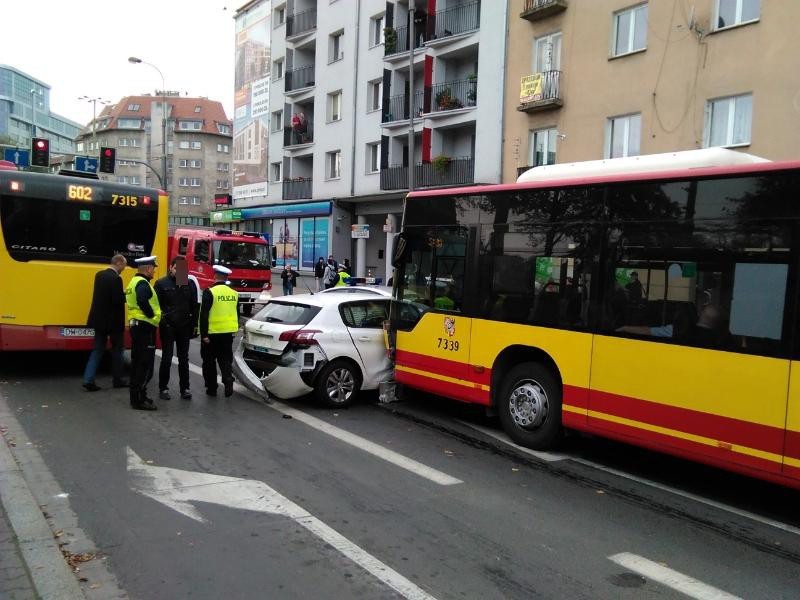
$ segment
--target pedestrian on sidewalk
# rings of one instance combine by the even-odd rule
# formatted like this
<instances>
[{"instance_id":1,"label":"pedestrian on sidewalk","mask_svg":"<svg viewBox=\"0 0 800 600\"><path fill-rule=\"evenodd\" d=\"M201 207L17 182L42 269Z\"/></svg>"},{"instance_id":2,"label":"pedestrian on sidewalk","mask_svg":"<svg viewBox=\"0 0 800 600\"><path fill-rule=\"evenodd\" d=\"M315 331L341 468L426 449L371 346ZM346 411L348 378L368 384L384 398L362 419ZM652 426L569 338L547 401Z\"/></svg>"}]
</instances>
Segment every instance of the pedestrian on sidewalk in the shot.
<instances>
[{"instance_id":1,"label":"pedestrian on sidewalk","mask_svg":"<svg viewBox=\"0 0 800 600\"><path fill-rule=\"evenodd\" d=\"M324 258L320 256L318 261L315 266L314 274L315 278L316 290L318 292L320 291L321 283L325 273L325 269L326 265Z\"/></svg>"},{"instance_id":2,"label":"pedestrian on sidewalk","mask_svg":"<svg viewBox=\"0 0 800 600\"><path fill-rule=\"evenodd\" d=\"M154 286L162 311L160 327L162 350L159 372L159 399L170 400L168 388L172 363L173 349L177 349L180 395L182 399L190 400L192 396L190 391L189 364L188 352L191 338L197 337L199 313L198 293L195 281L189 278L184 286L177 283L178 263L185 263L185 256L175 256L171 263L168 274L157 281Z\"/></svg>"},{"instance_id":3,"label":"pedestrian on sidewalk","mask_svg":"<svg viewBox=\"0 0 800 600\"><path fill-rule=\"evenodd\" d=\"M93 392L101 389L95 382L96 373L109 339L111 343L111 351L113 382L113 388L127 387L128 383L124 378L123 351L123 339L125 319L125 295L122 279L120 275L127 265L127 260L122 254L116 254L111 259L110 266L95 274L92 301L86 326L94 329L94 346L87 362L83 376L83 387L88 391Z\"/></svg>"},{"instance_id":4,"label":"pedestrian on sidewalk","mask_svg":"<svg viewBox=\"0 0 800 600\"><path fill-rule=\"evenodd\" d=\"M227 276L233 271L221 265L213 265L215 282L203 292L200 314L200 326L202 369L206 391L209 396L217 396L217 364L219 368L224 386L225 397L230 397L233 393L233 381L232 366L233 358L232 345L234 336L239 329L238 316L238 293L226 284Z\"/></svg>"},{"instance_id":5,"label":"pedestrian on sidewalk","mask_svg":"<svg viewBox=\"0 0 800 600\"><path fill-rule=\"evenodd\" d=\"M293 295L293 290L297 283L297 272L293 270L293 266L289 262L285 267L281 273L281 278L283 281L283 291L284 295Z\"/></svg>"},{"instance_id":6,"label":"pedestrian on sidewalk","mask_svg":"<svg viewBox=\"0 0 800 600\"><path fill-rule=\"evenodd\" d=\"M333 288L337 281L337 272L335 262L331 255L328 259L327 264L325 268L323 278L323 282L325 289Z\"/></svg>"},{"instance_id":7,"label":"pedestrian on sidewalk","mask_svg":"<svg viewBox=\"0 0 800 600\"><path fill-rule=\"evenodd\" d=\"M158 298L150 282L155 271L157 256L151 256L136 259L137 272L131 280L125 293L132 343L131 356L130 401L132 409L151 411L157 410L153 400L147 396L146 387L153 372L155 348L155 335L161 319L161 310Z\"/></svg>"}]
</instances>

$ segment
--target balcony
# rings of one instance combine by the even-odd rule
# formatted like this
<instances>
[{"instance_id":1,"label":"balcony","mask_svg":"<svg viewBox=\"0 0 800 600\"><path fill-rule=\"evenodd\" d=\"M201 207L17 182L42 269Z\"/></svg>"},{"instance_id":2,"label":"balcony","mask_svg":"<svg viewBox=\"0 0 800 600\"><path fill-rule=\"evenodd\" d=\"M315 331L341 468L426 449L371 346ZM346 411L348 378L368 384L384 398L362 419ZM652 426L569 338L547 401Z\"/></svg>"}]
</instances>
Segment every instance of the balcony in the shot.
<instances>
[{"instance_id":1,"label":"balcony","mask_svg":"<svg viewBox=\"0 0 800 600\"><path fill-rule=\"evenodd\" d=\"M297 36L313 31L317 28L317 9L313 8L308 10L291 15L286 18L286 38Z\"/></svg>"},{"instance_id":2,"label":"balcony","mask_svg":"<svg viewBox=\"0 0 800 600\"><path fill-rule=\"evenodd\" d=\"M520 102L517 107L518 111L531 113L560 107L564 104L560 94L560 79L561 71L551 70L530 75L523 77L521 81Z\"/></svg>"},{"instance_id":3,"label":"balcony","mask_svg":"<svg viewBox=\"0 0 800 600\"><path fill-rule=\"evenodd\" d=\"M480 14L481 2L477 1L469 3L463 4L441 10L436 12L433 18L433 22L428 25L428 31L432 31L432 39L439 40L452 36L455 36L473 31L480 27Z\"/></svg>"},{"instance_id":4,"label":"balcony","mask_svg":"<svg viewBox=\"0 0 800 600\"><path fill-rule=\"evenodd\" d=\"M385 57L406 52L409 50L408 27L403 27L393 28L387 27L384 31L384 55ZM415 32L414 49L420 48L424 37L424 32Z\"/></svg>"},{"instance_id":5,"label":"balcony","mask_svg":"<svg viewBox=\"0 0 800 600\"><path fill-rule=\"evenodd\" d=\"M474 158L459 158L437 157L434 161L415 165L415 179L414 183L416 188L445 186L462 185L474 183ZM408 166L391 166L380 171L380 190L387 190L408 189Z\"/></svg>"},{"instance_id":6,"label":"balcony","mask_svg":"<svg viewBox=\"0 0 800 600\"><path fill-rule=\"evenodd\" d=\"M282 181L282 198L285 200L311 199L312 195L312 178L299 177L294 179L286 180Z\"/></svg>"},{"instance_id":7,"label":"balcony","mask_svg":"<svg viewBox=\"0 0 800 600\"><path fill-rule=\"evenodd\" d=\"M408 102L408 94L400 94L402 95L390 96L389 101L388 110L382 114L381 123L397 122L409 119ZM420 116L424 109L424 91L415 92L414 113L415 117Z\"/></svg>"},{"instance_id":8,"label":"balcony","mask_svg":"<svg viewBox=\"0 0 800 600\"><path fill-rule=\"evenodd\" d=\"M287 70L285 74L285 92L300 90L306 88L313 87L315 84L315 69L313 64L290 70Z\"/></svg>"},{"instance_id":9,"label":"balcony","mask_svg":"<svg viewBox=\"0 0 800 600\"><path fill-rule=\"evenodd\" d=\"M290 148L294 146L299 146L313 143L314 139L313 130L313 122L306 121L304 127L302 124L296 127L294 126L284 127L284 135L283 144L284 148Z\"/></svg>"},{"instance_id":10,"label":"balcony","mask_svg":"<svg viewBox=\"0 0 800 600\"><path fill-rule=\"evenodd\" d=\"M446 82L433 85L431 89L431 95L433 100L430 108L431 112L437 112L453 110L475 106L477 97L477 77L471 77L464 80Z\"/></svg>"},{"instance_id":11,"label":"balcony","mask_svg":"<svg viewBox=\"0 0 800 600\"><path fill-rule=\"evenodd\" d=\"M520 14L521 18L526 19L532 22L546 18L563 11L567 8L567 0L524 0L524 6L523 10Z\"/></svg>"}]
</instances>

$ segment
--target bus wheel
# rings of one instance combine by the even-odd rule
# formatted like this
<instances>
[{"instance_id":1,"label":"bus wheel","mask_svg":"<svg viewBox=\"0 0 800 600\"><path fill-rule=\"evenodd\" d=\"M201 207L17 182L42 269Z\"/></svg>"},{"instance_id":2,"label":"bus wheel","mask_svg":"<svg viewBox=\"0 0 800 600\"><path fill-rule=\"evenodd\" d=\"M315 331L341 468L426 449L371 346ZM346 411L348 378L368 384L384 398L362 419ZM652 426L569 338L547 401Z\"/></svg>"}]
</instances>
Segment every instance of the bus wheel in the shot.
<instances>
[{"instance_id":1,"label":"bus wheel","mask_svg":"<svg viewBox=\"0 0 800 600\"><path fill-rule=\"evenodd\" d=\"M247 304L242 304L242 315L248 317L252 315L253 304L249 303Z\"/></svg>"},{"instance_id":2,"label":"bus wheel","mask_svg":"<svg viewBox=\"0 0 800 600\"><path fill-rule=\"evenodd\" d=\"M502 426L506 432L516 443L530 448L542 450L554 445L561 433L561 389L556 379L550 370L539 363L530 362L518 365L510 370L504 378L505 382L501 389L497 401L497 408Z\"/></svg>"}]
</instances>

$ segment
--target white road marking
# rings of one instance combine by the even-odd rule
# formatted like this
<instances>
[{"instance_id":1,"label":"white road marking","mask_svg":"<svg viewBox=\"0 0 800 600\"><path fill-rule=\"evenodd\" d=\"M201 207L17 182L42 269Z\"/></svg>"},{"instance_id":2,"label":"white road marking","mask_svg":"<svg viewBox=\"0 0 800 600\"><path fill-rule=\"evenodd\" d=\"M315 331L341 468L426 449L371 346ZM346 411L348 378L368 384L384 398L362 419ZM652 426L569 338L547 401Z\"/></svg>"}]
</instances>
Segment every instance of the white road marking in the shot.
<instances>
[{"instance_id":1,"label":"white road marking","mask_svg":"<svg viewBox=\"0 0 800 600\"><path fill-rule=\"evenodd\" d=\"M463 483L463 481L377 444L355 434L351 433L308 414L273 400L270 404L264 405L289 416L315 429L372 455L440 485L454 485ZM236 391L253 399L261 401L259 397L239 384L235 384ZM202 375L202 368L190 362L189 367L192 372Z\"/></svg>"},{"instance_id":2,"label":"white road marking","mask_svg":"<svg viewBox=\"0 0 800 600\"><path fill-rule=\"evenodd\" d=\"M131 489L164 504L186 516L201 522L207 522L193 502L211 503L238 509L279 515L288 517L318 537L368 572L409 600L434 600L436 599L397 572L279 493L264 482L156 466L147 464L129 446L126 450L127 456L127 470L131 478Z\"/></svg>"},{"instance_id":3,"label":"white road marking","mask_svg":"<svg viewBox=\"0 0 800 600\"><path fill-rule=\"evenodd\" d=\"M629 553L620 553L607 557L612 561L628 569L697 600L741 600L740 598L706 584L686 575L640 556Z\"/></svg>"},{"instance_id":4,"label":"white road marking","mask_svg":"<svg viewBox=\"0 0 800 600\"><path fill-rule=\"evenodd\" d=\"M460 420L455 421L476 430L505 444L514 448L519 451L533 456L547 462L556 462L568 459L568 456L556 453L537 451L526 448L515 443L503 433L468 422Z\"/></svg>"}]
</instances>

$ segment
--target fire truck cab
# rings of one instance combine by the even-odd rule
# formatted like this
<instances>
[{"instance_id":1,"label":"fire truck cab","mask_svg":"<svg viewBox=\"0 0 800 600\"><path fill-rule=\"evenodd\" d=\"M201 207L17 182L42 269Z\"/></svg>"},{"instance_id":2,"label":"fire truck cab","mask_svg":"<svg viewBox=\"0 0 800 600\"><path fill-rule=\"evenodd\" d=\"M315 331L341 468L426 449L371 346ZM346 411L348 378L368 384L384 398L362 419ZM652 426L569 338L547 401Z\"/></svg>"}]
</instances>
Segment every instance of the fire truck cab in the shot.
<instances>
[{"instance_id":1,"label":"fire truck cab","mask_svg":"<svg viewBox=\"0 0 800 600\"><path fill-rule=\"evenodd\" d=\"M203 290L210 286L214 280L213 267L217 263L231 269L232 273L229 277L230 285L238 292L242 313L247 316L251 315L254 304L265 304L271 297L271 269L275 264L275 249L258 233L199 227L170 227L169 260L178 255L186 257L189 274L194 275Z\"/></svg>"}]
</instances>

